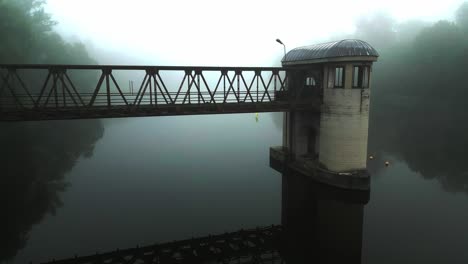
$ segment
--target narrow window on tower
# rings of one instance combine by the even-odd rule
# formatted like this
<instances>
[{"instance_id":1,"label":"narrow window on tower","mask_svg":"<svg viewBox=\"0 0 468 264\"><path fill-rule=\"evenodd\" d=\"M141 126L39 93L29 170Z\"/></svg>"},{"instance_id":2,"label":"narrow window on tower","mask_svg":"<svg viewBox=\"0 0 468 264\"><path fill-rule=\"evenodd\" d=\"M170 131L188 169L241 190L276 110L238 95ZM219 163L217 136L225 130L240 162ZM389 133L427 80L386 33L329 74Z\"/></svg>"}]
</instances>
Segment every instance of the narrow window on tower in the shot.
<instances>
[{"instance_id":1,"label":"narrow window on tower","mask_svg":"<svg viewBox=\"0 0 468 264\"><path fill-rule=\"evenodd\" d=\"M363 69L362 87L365 88L369 88L369 81L370 71L370 67L368 66L364 66Z\"/></svg>"},{"instance_id":2,"label":"narrow window on tower","mask_svg":"<svg viewBox=\"0 0 468 264\"><path fill-rule=\"evenodd\" d=\"M315 86L316 84L314 77L306 77L306 80L305 85L308 86Z\"/></svg>"},{"instance_id":3,"label":"narrow window on tower","mask_svg":"<svg viewBox=\"0 0 468 264\"><path fill-rule=\"evenodd\" d=\"M361 88L362 84L362 67L360 66L353 66L353 83L352 87L355 88Z\"/></svg>"},{"instance_id":4,"label":"narrow window on tower","mask_svg":"<svg viewBox=\"0 0 468 264\"><path fill-rule=\"evenodd\" d=\"M334 83L334 87L337 88L343 88L344 86L344 67L337 67L335 68Z\"/></svg>"},{"instance_id":5,"label":"narrow window on tower","mask_svg":"<svg viewBox=\"0 0 468 264\"><path fill-rule=\"evenodd\" d=\"M370 69L369 66L353 66L353 83L352 87L355 88L368 88L369 86L369 73Z\"/></svg>"}]
</instances>

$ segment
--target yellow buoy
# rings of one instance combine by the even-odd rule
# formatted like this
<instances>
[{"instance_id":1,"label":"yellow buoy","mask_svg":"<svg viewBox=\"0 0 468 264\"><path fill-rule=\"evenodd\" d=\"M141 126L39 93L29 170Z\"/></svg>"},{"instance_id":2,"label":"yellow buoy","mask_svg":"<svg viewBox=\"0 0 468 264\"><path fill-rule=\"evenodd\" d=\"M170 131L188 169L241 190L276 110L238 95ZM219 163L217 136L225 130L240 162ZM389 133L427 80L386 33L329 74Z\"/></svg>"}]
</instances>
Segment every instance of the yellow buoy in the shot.
<instances>
[{"instance_id":1,"label":"yellow buoy","mask_svg":"<svg viewBox=\"0 0 468 264\"><path fill-rule=\"evenodd\" d=\"M255 119L257 123L259 119L259 117L258 112L257 114L256 112Z\"/></svg>"}]
</instances>

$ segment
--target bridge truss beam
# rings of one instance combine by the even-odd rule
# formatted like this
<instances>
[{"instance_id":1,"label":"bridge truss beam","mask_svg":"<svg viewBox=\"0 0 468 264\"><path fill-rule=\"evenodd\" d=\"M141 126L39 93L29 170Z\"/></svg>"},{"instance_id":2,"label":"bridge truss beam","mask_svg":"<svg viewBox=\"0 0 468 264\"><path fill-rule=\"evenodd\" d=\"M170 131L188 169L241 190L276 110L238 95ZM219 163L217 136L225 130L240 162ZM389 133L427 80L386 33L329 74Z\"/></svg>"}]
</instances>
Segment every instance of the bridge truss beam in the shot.
<instances>
[{"instance_id":1,"label":"bridge truss beam","mask_svg":"<svg viewBox=\"0 0 468 264\"><path fill-rule=\"evenodd\" d=\"M126 66L54 65L0 65L0 121L13 121L117 117L193 114L202 114L286 111L296 108L310 108L311 104L294 100L288 95L286 85L291 72L301 70L275 67L196 67L158 66ZM137 78L138 88L134 91L133 82ZM128 87L123 86L128 82Z\"/></svg>"}]
</instances>

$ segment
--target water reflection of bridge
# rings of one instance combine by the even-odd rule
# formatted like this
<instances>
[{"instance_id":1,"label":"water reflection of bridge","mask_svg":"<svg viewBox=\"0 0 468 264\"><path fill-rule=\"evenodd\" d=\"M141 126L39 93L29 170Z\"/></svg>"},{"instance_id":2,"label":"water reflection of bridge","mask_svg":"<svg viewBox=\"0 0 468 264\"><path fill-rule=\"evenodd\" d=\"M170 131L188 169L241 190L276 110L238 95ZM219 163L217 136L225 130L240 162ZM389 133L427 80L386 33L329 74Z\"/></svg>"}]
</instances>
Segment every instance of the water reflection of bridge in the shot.
<instances>
[{"instance_id":1,"label":"water reflection of bridge","mask_svg":"<svg viewBox=\"0 0 468 264\"><path fill-rule=\"evenodd\" d=\"M265 228L259 228L248 230L242 230L235 232L191 239L128 249L82 257L78 257L57 261L53 261L50 263L63 264L120 263L202 263L210 261L224 263L276 263L281 259L277 250L278 246L281 226L272 226Z\"/></svg>"},{"instance_id":2,"label":"water reflection of bridge","mask_svg":"<svg viewBox=\"0 0 468 264\"><path fill-rule=\"evenodd\" d=\"M124 263L240 263L314 263L318 261L322 263L361 263L362 229L364 206L369 201L369 191L354 191L337 188L317 183L302 175L298 174L291 175L287 173L282 176L282 224L268 227L243 230L234 232L146 246L84 256L47 262L57 264L90 264L107 263L111 264Z\"/></svg>"}]
</instances>

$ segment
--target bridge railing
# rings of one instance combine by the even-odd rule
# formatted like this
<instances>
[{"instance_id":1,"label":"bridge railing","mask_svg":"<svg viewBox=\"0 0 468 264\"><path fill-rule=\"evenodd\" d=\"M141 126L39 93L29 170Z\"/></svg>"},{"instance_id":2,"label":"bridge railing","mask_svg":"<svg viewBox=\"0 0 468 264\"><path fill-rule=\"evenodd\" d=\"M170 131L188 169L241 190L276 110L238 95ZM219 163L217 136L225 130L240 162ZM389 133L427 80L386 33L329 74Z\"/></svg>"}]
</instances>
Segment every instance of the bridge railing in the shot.
<instances>
[{"instance_id":1,"label":"bridge railing","mask_svg":"<svg viewBox=\"0 0 468 264\"><path fill-rule=\"evenodd\" d=\"M0 65L0 111L67 109L126 108L131 109L142 107L147 108L183 105L263 103L269 103L278 101L278 94L285 94L290 70L277 67L194 67L158 66L117 66L61 65Z\"/></svg>"}]
</instances>

